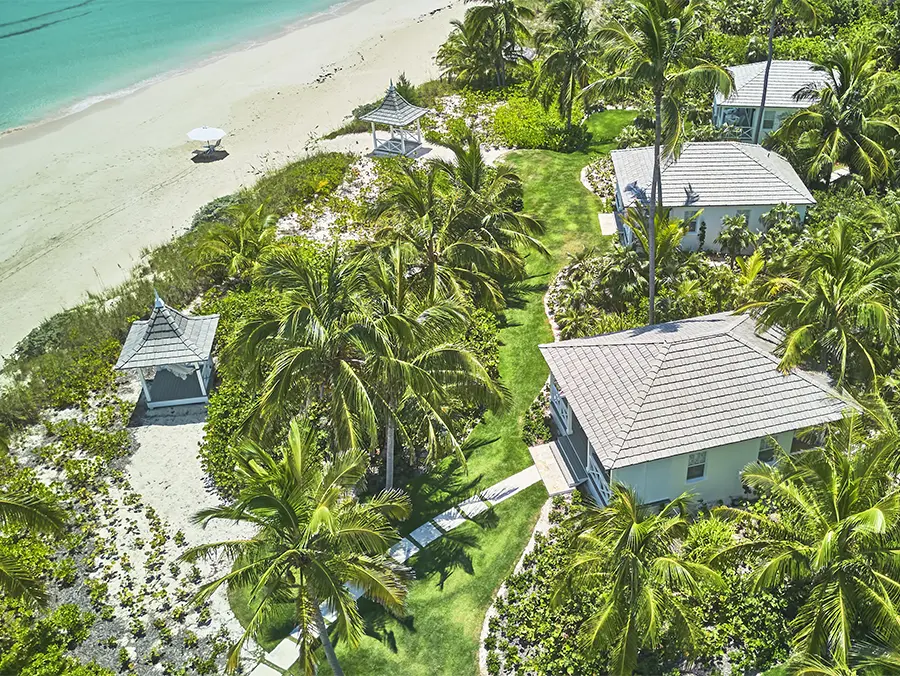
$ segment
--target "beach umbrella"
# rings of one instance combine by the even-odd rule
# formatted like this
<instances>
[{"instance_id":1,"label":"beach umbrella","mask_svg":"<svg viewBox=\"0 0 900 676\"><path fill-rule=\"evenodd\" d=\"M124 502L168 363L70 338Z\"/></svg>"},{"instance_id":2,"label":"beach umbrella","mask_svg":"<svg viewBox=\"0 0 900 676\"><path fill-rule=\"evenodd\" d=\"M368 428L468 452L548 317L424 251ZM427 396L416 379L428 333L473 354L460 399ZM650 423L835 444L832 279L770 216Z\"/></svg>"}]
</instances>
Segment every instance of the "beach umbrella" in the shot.
<instances>
[{"instance_id":1,"label":"beach umbrella","mask_svg":"<svg viewBox=\"0 0 900 676\"><path fill-rule=\"evenodd\" d=\"M188 134L189 139L205 143L212 149L212 143L221 140L227 133L221 129L204 126L203 127L192 129Z\"/></svg>"}]
</instances>

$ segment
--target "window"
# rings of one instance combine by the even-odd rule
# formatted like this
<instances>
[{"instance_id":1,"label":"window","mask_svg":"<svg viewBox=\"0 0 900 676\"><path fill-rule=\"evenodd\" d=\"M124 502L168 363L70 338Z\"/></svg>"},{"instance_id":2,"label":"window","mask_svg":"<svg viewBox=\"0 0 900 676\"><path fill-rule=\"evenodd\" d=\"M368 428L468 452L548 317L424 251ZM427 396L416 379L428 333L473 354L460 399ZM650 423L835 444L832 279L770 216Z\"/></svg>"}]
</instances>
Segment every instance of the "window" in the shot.
<instances>
[{"instance_id":1,"label":"window","mask_svg":"<svg viewBox=\"0 0 900 676\"><path fill-rule=\"evenodd\" d=\"M689 482L702 480L705 476L706 451L694 453L689 454L686 480Z\"/></svg>"},{"instance_id":2,"label":"window","mask_svg":"<svg viewBox=\"0 0 900 676\"><path fill-rule=\"evenodd\" d=\"M776 112L772 110L766 110L764 114L763 121L763 130L768 132L772 131L775 125Z\"/></svg>"},{"instance_id":3,"label":"window","mask_svg":"<svg viewBox=\"0 0 900 676\"><path fill-rule=\"evenodd\" d=\"M692 233L696 232L697 228L697 216L699 211L694 210L692 211L685 211L684 222L687 227L687 232Z\"/></svg>"},{"instance_id":4,"label":"window","mask_svg":"<svg viewBox=\"0 0 900 676\"><path fill-rule=\"evenodd\" d=\"M776 444L773 438L768 436L760 440L758 455L758 461L769 464L773 463L775 459L775 452Z\"/></svg>"}]
</instances>

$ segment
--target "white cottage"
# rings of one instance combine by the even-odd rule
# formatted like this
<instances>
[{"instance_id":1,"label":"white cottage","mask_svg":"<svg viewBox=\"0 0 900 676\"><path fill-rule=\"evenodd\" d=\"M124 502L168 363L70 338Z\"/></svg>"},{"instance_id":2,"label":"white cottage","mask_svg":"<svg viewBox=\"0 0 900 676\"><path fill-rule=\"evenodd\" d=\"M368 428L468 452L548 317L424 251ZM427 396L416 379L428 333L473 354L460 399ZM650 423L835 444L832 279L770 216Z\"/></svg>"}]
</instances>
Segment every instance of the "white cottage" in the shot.
<instances>
[{"instance_id":1,"label":"white cottage","mask_svg":"<svg viewBox=\"0 0 900 676\"><path fill-rule=\"evenodd\" d=\"M700 233L705 229L704 249L718 249L715 241L722 228L722 218L727 215L741 215L746 218L751 232L762 232L761 217L779 204L784 203L794 206L802 219L808 207L815 204L813 196L790 164L781 156L758 145L729 141L725 142L700 142L685 144L679 157L664 159L661 167L662 205L670 209L672 219L683 219L688 227L682 242L683 249L694 250L700 246ZM653 147L641 147L612 151L611 155L615 172L617 221L623 241L630 245L634 235L621 219L625 209L637 202L642 191L649 197L653 171Z\"/></svg>"},{"instance_id":2,"label":"white cottage","mask_svg":"<svg viewBox=\"0 0 900 676\"><path fill-rule=\"evenodd\" d=\"M796 99L797 92L809 86L818 89L823 85L827 77L825 73L813 69L813 63L806 61L774 60L771 66L767 91L765 108L759 139L754 139L762 98L763 79L766 63L761 62L728 67L734 79L734 86L728 98L720 93L716 94L713 106L713 122L715 126L731 125L740 128L742 141L757 142L780 127L785 119L796 112L813 104L815 100L807 98Z\"/></svg>"},{"instance_id":3,"label":"white cottage","mask_svg":"<svg viewBox=\"0 0 900 676\"><path fill-rule=\"evenodd\" d=\"M540 349L551 370L551 412L558 435L554 442L530 449L549 493L558 494L580 487L603 505L609 498L612 481L632 486L646 503L667 500L689 490L708 502L744 495L739 472L750 462L772 460L774 453L771 438L790 451L797 430L840 419L848 406L820 375L797 369L782 374L775 354L777 335L756 333L752 317L722 313L593 337L542 345Z\"/></svg>"}]
</instances>

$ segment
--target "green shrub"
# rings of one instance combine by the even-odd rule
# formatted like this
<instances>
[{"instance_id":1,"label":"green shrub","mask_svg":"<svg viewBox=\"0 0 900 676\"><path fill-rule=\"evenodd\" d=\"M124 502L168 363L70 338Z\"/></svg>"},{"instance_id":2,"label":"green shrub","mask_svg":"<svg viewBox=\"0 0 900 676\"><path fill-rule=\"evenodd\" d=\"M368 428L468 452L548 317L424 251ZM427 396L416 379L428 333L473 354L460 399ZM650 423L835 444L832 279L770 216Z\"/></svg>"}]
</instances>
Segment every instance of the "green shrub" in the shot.
<instances>
[{"instance_id":1,"label":"green shrub","mask_svg":"<svg viewBox=\"0 0 900 676\"><path fill-rule=\"evenodd\" d=\"M523 440L529 447L549 440L551 436L548 411L549 409L549 398L546 391L542 391L531 405L526 413L523 428Z\"/></svg>"},{"instance_id":2,"label":"green shrub","mask_svg":"<svg viewBox=\"0 0 900 676\"><path fill-rule=\"evenodd\" d=\"M322 153L293 162L282 168L268 173L259 180L254 189L254 195L258 201L267 203L269 209L278 214L285 214L299 210L314 199L317 195L327 195L340 185L348 169L355 159L352 154Z\"/></svg>"},{"instance_id":3,"label":"green shrub","mask_svg":"<svg viewBox=\"0 0 900 676\"><path fill-rule=\"evenodd\" d=\"M496 315L482 308L478 308L471 311L469 318L470 322L465 335L464 341L468 349L475 355L490 374L494 377L499 377L499 325Z\"/></svg>"},{"instance_id":4,"label":"green shrub","mask_svg":"<svg viewBox=\"0 0 900 676\"><path fill-rule=\"evenodd\" d=\"M544 149L564 152L568 152L585 148L590 144L591 134L585 127L575 123L570 130L565 130L565 123L560 118L555 109L545 110L539 101L521 93L513 93L508 100L497 108L494 116L492 128L494 136L501 145L518 148ZM580 110L572 114L574 119L580 119L582 114Z\"/></svg>"}]
</instances>

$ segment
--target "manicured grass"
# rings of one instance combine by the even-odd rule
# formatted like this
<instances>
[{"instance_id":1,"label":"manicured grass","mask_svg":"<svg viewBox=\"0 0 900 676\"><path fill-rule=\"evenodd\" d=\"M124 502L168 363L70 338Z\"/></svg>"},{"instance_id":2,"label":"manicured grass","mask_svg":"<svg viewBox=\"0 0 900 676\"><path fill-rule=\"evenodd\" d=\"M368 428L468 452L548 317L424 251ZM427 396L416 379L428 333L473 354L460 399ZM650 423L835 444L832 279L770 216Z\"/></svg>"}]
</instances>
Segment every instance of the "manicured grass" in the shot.
<instances>
[{"instance_id":1,"label":"manicured grass","mask_svg":"<svg viewBox=\"0 0 900 676\"><path fill-rule=\"evenodd\" d=\"M609 239L600 235L597 215L603 205L580 182L580 171L597 152L609 151L610 141L635 115L626 111L608 111L591 117L589 123L596 139L590 153L561 154L545 151L515 151L506 160L520 174L525 186L525 210L544 221L547 231L542 239L551 257L529 256L529 277L505 314L505 324L501 331L500 375L511 396L505 412L488 415L470 437L475 446L469 456L466 471L448 460L406 486L414 503L413 515L400 529L406 533L470 495L528 467L532 462L521 433L525 414L547 379L548 371L537 346L553 339L543 308L543 296L549 282L566 263L569 255L586 247L608 247ZM346 674L397 675L452 674L460 676L477 673L478 636L493 594L512 569L526 543L547 492L540 483L500 505L483 522L464 525L428 547L410 561L418 577L410 589L407 619L395 620L370 603L361 603L371 634L356 651L341 645L339 652ZM289 606L284 615L268 622L259 642L268 650L292 629ZM229 596L238 619L245 623L249 613L245 594L236 589Z\"/></svg>"},{"instance_id":2,"label":"manicured grass","mask_svg":"<svg viewBox=\"0 0 900 676\"><path fill-rule=\"evenodd\" d=\"M499 584L512 570L530 536L540 508L548 496L542 484L537 484L498 506L477 523L464 524L425 549L412 560L417 578L410 588L407 617L397 620L372 603L362 602L360 606L367 622L367 635L355 650L344 645L338 646L338 656L346 673L362 676L431 676L435 674L477 675L477 652L484 615Z\"/></svg>"}]
</instances>

